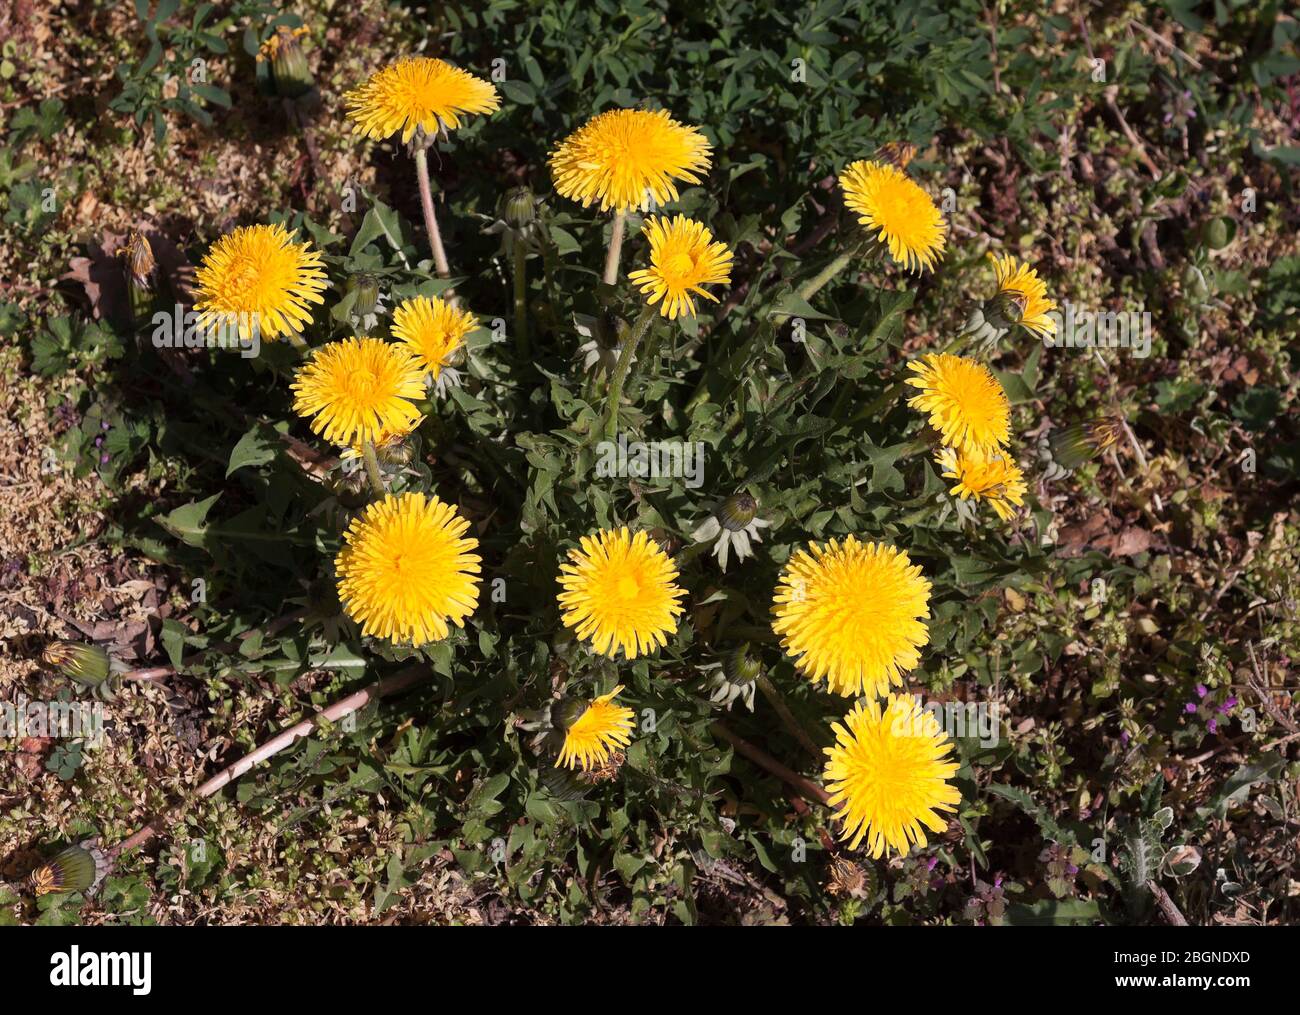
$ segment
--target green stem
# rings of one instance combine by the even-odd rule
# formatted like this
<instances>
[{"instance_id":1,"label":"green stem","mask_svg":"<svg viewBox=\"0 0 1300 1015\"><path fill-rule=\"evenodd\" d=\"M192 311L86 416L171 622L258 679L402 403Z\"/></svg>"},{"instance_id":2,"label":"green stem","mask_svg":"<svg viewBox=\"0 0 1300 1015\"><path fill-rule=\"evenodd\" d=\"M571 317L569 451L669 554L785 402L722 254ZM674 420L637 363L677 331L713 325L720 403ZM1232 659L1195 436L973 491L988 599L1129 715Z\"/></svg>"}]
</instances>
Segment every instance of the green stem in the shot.
<instances>
[{"instance_id":1,"label":"green stem","mask_svg":"<svg viewBox=\"0 0 1300 1015\"><path fill-rule=\"evenodd\" d=\"M619 210L614 216L604 273L603 280L607 285L615 285L618 279L619 263L625 227L625 213Z\"/></svg>"},{"instance_id":2,"label":"green stem","mask_svg":"<svg viewBox=\"0 0 1300 1015\"><path fill-rule=\"evenodd\" d=\"M363 456L366 472L372 489L376 496L381 498L385 496L387 492L373 444L366 440L363 444Z\"/></svg>"},{"instance_id":3,"label":"green stem","mask_svg":"<svg viewBox=\"0 0 1300 1015\"><path fill-rule=\"evenodd\" d=\"M617 431L619 407L624 382L637 347L657 313L656 306L647 304L636 321L621 351L611 381L608 398L608 405L604 430L607 439L614 439Z\"/></svg>"},{"instance_id":4,"label":"green stem","mask_svg":"<svg viewBox=\"0 0 1300 1015\"><path fill-rule=\"evenodd\" d=\"M526 248L520 236L516 235L513 239L514 279L514 306L516 346L521 359L528 357L526 274Z\"/></svg>"}]
</instances>

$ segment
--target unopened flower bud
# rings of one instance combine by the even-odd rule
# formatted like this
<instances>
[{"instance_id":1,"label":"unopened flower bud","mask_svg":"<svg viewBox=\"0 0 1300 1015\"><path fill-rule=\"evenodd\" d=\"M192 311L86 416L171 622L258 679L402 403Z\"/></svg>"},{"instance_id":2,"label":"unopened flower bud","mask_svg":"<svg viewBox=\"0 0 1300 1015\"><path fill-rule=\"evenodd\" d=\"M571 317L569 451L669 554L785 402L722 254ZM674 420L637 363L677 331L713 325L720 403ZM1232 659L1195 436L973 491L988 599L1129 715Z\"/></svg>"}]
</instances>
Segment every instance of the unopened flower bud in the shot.
<instances>
[{"instance_id":1,"label":"unopened flower bud","mask_svg":"<svg viewBox=\"0 0 1300 1015\"><path fill-rule=\"evenodd\" d=\"M762 669L760 661L750 654L750 646L746 642L730 652L725 659L723 665L724 673L728 682L738 685L748 684L757 679Z\"/></svg>"},{"instance_id":2,"label":"unopened flower bud","mask_svg":"<svg viewBox=\"0 0 1300 1015\"><path fill-rule=\"evenodd\" d=\"M1014 290L1002 290L984 304L984 314L987 321L995 327L1007 329L1016 325L1023 319L1027 301L1025 294Z\"/></svg>"},{"instance_id":3,"label":"unopened flower bud","mask_svg":"<svg viewBox=\"0 0 1300 1015\"><path fill-rule=\"evenodd\" d=\"M123 259L129 305L133 321L146 321L155 300L154 284L156 269L156 264L151 247L146 237L140 231L132 230L125 245L118 252Z\"/></svg>"},{"instance_id":4,"label":"unopened flower bud","mask_svg":"<svg viewBox=\"0 0 1300 1015\"><path fill-rule=\"evenodd\" d=\"M110 675L112 668L111 661L106 651L97 645L62 641L56 641L47 645L42 654L43 661L49 666L59 669L77 684L91 689L98 688Z\"/></svg>"},{"instance_id":5,"label":"unopened flower bud","mask_svg":"<svg viewBox=\"0 0 1300 1015\"><path fill-rule=\"evenodd\" d=\"M86 893L95 888L107 872L108 863L104 853L87 840L79 845L69 847L30 874L29 882L36 896L82 892Z\"/></svg>"},{"instance_id":6,"label":"unopened flower bud","mask_svg":"<svg viewBox=\"0 0 1300 1015\"><path fill-rule=\"evenodd\" d=\"M1207 221L1202 228L1202 240L1210 250L1219 250L1229 245L1235 236L1236 232L1236 222L1230 218L1224 217L1216 217Z\"/></svg>"},{"instance_id":7,"label":"unopened flower bud","mask_svg":"<svg viewBox=\"0 0 1300 1015\"><path fill-rule=\"evenodd\" d=\"M754 497L744 492L739 492L727 498L719 507L716 513L719 523L726 529L733 532L745 529L753 520L757 512L758 505Z\"/></svg>"},{"instance_id":8,"label":"unopened flower bud","mask_svg":"<svg viewBox=\"0 0 1300 1015\"><path fill-rule=\"evenodd\" d=\"M296 99L307 93L315 84L304 50L298 40L309 31L304 27L292 29L282 25L277 27L273 35L262 44L257 58L259 62L269 62L271 78L277 95L287 99Z\"/></svg>"},{"instance_id":9,"label":"unopened flower bud","mask_svg":"<svg viewBox=\"0 0 1300 1015\"><path fill-rule=\"evenodd\" d=\"M536 218L536 201L530 189L526 187L518 187L508 192L505 196L503 204L503 219L513 228L520 229L531 224Z\"/></svg>"},{"instance_id":10,"label":"unopened flower bud","mask_svg":"<svg viewBox=\"0 0 1300 1015\"><path fill-rule=\"evenodd\" d=\"M1052 431L1049 436L1049 445L1052 458L1058 465L1067 470L1074 470L1116 444L1123 431L1123 423L1120 418L1107 416Z\"/></svg>"},{"instance_id":11,"label":"unopened flower bud","mask_svg":"<svg viewBox=\"0 0 1300 1015\"><path fill-rule=\"evenodd\" d=\"M366 272L350 275L346 284L346 294L356 293L352 308L352 315L359 318L375 313L379 300L379 281L376 275Z\"/></svg>"}]
</instances>

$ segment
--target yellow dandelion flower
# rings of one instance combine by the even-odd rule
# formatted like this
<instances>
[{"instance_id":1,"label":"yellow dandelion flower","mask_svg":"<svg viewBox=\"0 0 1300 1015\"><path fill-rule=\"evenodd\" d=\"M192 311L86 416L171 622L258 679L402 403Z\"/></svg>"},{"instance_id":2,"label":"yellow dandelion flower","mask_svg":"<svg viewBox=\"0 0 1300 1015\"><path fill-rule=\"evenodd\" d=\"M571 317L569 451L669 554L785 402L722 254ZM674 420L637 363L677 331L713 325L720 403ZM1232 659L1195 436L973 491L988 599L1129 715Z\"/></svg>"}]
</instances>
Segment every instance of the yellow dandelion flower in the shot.
<instances>
[{"instance_id":1,"label":"yellow dandelion flower","mask_svg":"<svg viewBox=\"0 0 1300 1015\"><path fill-rule=\"evenodd\" d=\"M773 600L773 629L799 670L815 682L826 679L830 691L844 695L881 694L902 681L902 673L916 666L929 636L926 624L931 586L905 552L881 543L862 543L852 534L841 543L833 539L824 547L815 542L793 554L781 576Z\"/></svg>"},{"instance_id":2,"label":"yellow dandelion flower","mask_svg":"<svg viewBox=\"0 0 1300 1015\"><path fill-rule=\"evenodd\" d=\"M1022 506L1026 486L1021 468L1008 456L1000 452L986 456L977 452L967 452L944 447L937 455L937 460L943 471L943 477L957 481L949 491L963 500L988 501L1002 520L1010 520L1014 514L1014 508Z\"/></svg>"},{"instance_id":3,"label":"yellow dandelion flower","mask_svg":"<svg viewBox=\"0 0 1300 1015\"><path fill-rule=\"evenodd\" d=\"M239 336L249 338L255 326L260 337L271 341L282 335L299 332L313 318L309 305L325 302L320 292L328 286L320 254L310 249L309 243L295 243L292 234L282 225L255 225L241 228L220 238L207 253L196 273L195 307L199 329L238 327Z\"/></svg>"},{"instance_id":4,"label":"yellow dandelion flower","mask_svg":"<svg viewBox=\"0 0 1300 1015\"><path fill-rule=\"evenodd\" d=\"M633 710L616 705L612 701L623 689L621 684L608 694L597 697L566 730L562 749L555 767L578 768L585 772L604 765L614 752L630 744L634 715Z\"/></svg>"},{"instance_id":5,"label":"yellow dandelion flower","mask_svg":"<svg viewBox=\"0 0 1300 1015\"><path fill-rule=\"evenodd\" d=\"M883 712L879 701L859 702L841 723L832 723L837 744L824 750L828 756L823 775L836 815L842 826L840 836L855 850L865 837L871 858L879 858L891 849L904 856L914 846L927 846L926 829L938 834L946 829L946 821L938 812L955 811L961 792L947 781L958 771L958 763L946 759L953 748L932 714L913 696L890 694Z\"/></svg>"},{"instance_id":6,"label":"yellow dandelion flower","mask_svg":"<svg viewBox=\"0 0 1300 1015\"><path fill-rule=\"evenodd\" d=\"M363 634L415 646L446 638L449 632L448 621L460 627L477 606L480 565L476 539L464 535L470 523L436 496L408 492L372 503L347 528L344 547L335 559L339 598L347 615L362 625Z\"/></svg>"},{"instance_id":7,"label":"yellow dandelion flower","mask_svg":"<svg viewBox=\"0 0 1300 1015\"><path fill-rule=\"evenodd\" d=\"M421 416L411 401L424 396L423 372L412 352L377 338L352 338L316 349L311 361L299 369L292 385L295 412L312 419L311 430L340 445L379 441L383 434L413 429Z\"/></svg>"},{"instance_id":8,"label":"yellow dandelion flower","mask_svg":"<svg viewBox=\"0 0 1300 1015\"><path fill-rule=\"evenodd\" d=\"M447 357L464 343L464 336L478 326L474 315L437 297L416 297L402 302L394 309L392 334L413 352L424 369L435 379L439 376Z\"/></svg>"},{"instance_id":9,"label":"yellow dandelion flower","mask_svg":"<svg viewBox=\"0 0 1300 1015\"><path fill-rule=\"evenodd\" d=\"M697 128L683 125L662 110L616 109L597 115L558 145L549 158L557 192L586 206L598 201L602 211L645 211L678 198L676 179L697 184L710 165L710 144Z\"/></svg>"},{"instance_id":10,"label":"yellow dandelion flower","mask_svg":"<svg viewBox=\"0 0 1300 1015\"><path fill-rule=\"evenodd\" d=\"M1038 277L1036 270L1025 263L1020 265L1012 255L1002 257L989 253L994 263L1000 298L1011 298L1021 313L1018 324L1039 335L1049 335L1055 333L1055 324L1048 314L1057 309L1057 304L1046 295L1046 283Z\"/></svg>"},{"instance_id":11,"label":"yellow dandelion flower","mask_svg":"<svg viewBox=\"0 0 1300 1015\"><path fill-rule=\"evenodd\" d=\"M909 399L908 404L928 414L930 424L941 433L944 445L970 452L992 454L1009 441L1010 405L1003 388L988 368L979 362L950 354L929 354L908 364L917 376L908 378L906 383L920 389L921 393Z\"/></svg>"},{"instance_id":12,"label":"yellow dandelion flower","mask_svg":"<svg viewBox=\"0 0 1300 1015\"><path fill-rule=\"evenodd\" d=\"M650 241L650 268L631 272L628 279L647 295L650 306L659 303L661 315L671 320L681 315L695 315L694 293L716 303L716 298L701 287L707 284L729 284L733 254L720 242L714 242L712 232L700 223L679 215L672 219L648 218L642 226Z\"/></svg>"},{"instance_id":13,"label":"yellow dandelion flower","mask_svg":"<svg viewBox=\"0 0 1300 1015\"><path fill-rule=\"evenodd\" d=\"M493 85L440 59L419 56L401 58L374 74L362 85L347 93L345 97L349 117L355 121L354 131L380 141L400 131L402 143L409 142L418 129L431 138L442 129L450 130L460 127L464 115L491 112L499 109L499 98Z\"/></svg>"},{"instance_id":14,"label":"yellow dandelion flower","mask_svg":"<svg viewBox=\"0 0 1300 1015\"><path fill-rule=\"evenodd\" d=\"M594 651L612 658L620 648L629 660L666 644L668 634L675 630L682 607L677 600L686 594L674 583L679 573L668 555L643 530L633 534L625 527L615 530L599 530L595 536L582 536L580 550L569 550L570 562L561 566L559 603L564 625L574 629L579 639L590 640Z\"/></svg>"},{"instance_id":15,"label":"yellow dandelion flower","mask_svg":"<svg viewBox=\"0 0 1300 1015\"><path fill-rule=\"evenodd\" d=\"M944 250L947 225L941 212L929 195L916 183L896 166L867 160L861 160L850 164L839 178L846 204L858 217L859 221L876 240L887 248L893 260L908 270L932 269Z\"/></svg>"}]
</instances>

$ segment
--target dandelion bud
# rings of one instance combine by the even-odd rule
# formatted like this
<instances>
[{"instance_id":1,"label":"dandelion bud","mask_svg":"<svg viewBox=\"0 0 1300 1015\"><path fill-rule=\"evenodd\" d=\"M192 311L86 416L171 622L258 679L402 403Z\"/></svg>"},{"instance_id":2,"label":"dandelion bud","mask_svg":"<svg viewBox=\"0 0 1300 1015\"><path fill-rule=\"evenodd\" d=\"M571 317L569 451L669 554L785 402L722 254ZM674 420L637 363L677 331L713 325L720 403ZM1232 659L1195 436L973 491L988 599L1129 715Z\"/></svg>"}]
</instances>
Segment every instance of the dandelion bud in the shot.
<instances>
[{"instance_id":1,"label":"dandelion bud","mask_svg":"<svg viewBox=\"0 0 1300 1015\"><path fill-rule=\"evenodd\" d=\"M518 187L508 192L504 198L503 209L503 218L513 228L520 229L533 223L536 216L536 203L533 193L526 187Z\"/></svg>"},{"instance_id":2,"label":"dandelion bud","mask_svg":"<svg viewBox=\"0 0 1300 1015\"><path fill-rule=\"evenodd\" d=\"M878 148L871 158L876 162L895 166L901 170L906 169L917 153L917 148L914 144L903 142L887 142Z\"/></svg>"},{"instance_id":3,"label":"dandelion bud","mask_svg":"<svg viewBox=\"0 0 1300 1015\"><path fill-rule=\"evenodd\" d=\"M762 669L760 661L750 654L750 645L746 642L730 652L724 661L724 673L729 683L740 685L750 684L757 679Z\"/></svg>"},{"instance_id":4,"label":"dandelion bud","mask_svg":"<svg viewBox=\"0 0 1300 1015\"><path fill-rule=\"evenodd\" d=\"M413 448L402 441L377 448L377 455L382 463L398 466L407 466L413 459Z\"/></svg>"},{"instance_id":5,"label":"dandelion bud","mask_svg":"<svg viewBox=\"0 0 1300 1015\"><path fill-rule=\"evenodd\" d=\"M78 685L93 689L100 687L109 676L112 669L110 658L104 649L92 644L58 641L48 644L41 655L46 665L59 669Z\"/></svg>"},{"instance_id":6,"label":"dandelion bud","mask_svg":"<svg viewBox=\"0 0 1300 1015\"><path fill-rule=\"evenodd\" d=\"M345 290L347 294L355 293L355 297L352 307L352 315L357 318L363 318L376 312L379 302L379 280L374 274L363 272L349 276Z\"/></svg>"},{"instance_id":7,"label":"dandelion bud","mask_svg":"<svg viewBox=\"0 0 1300 1015\"><path fill-rule=\"evenodd\" d=\"M271 78L277 95L286 99L297 99L312 89L315 82L299 39L309 31L304 27L292 29L282 25L277 27L274 34L262 44L257 58L258 62L269 62Z\"/></svg>"},{"instance_id":8,"label":"dandelion bud","mask_svg":"<svg viewBox=\"0 0 1300 1015\"><path fill-rule=\"evenodd\" d=\"M725 500L719 507L716 514L719 522L723 528L731 532L742 531L752 523L757 512L757 501L750 494L743 492L738 492Z\"/></svg>"},{"instance_id":9,"label":"dandelion bud","mask_svg":"<svg viewBox=\"0 0 1300 1015\"><path fill-rule=\"evenodd\" d=\"M747 642L719 656L719 660L705 665L700 669L708 674L708 691L711 702L730 711L735 701L740 701L748 710L753 711L756 683L762 669L760 661L750 654Z\"/></svg>"},{"instance_id":10,"label":"dandelion bud","mask_svg":"<svg viewBox=\"0 0 1300 1015\"><path fill-rule=\"evenodd\" d=\"M341 506L349 510L358 510L369 502L370 490L364 469L359 467L349 471L339 470L334 476L332 482L333 492Z\"/></svg>"},{"instance_id":11,"label":"dandelion bud","mask_svg":"<svg viewBox=\"0 0 1300 1015\"><path fill-rule=\"evenodd\" d=\"M1052 460L1066 471L1072 471L1117 443L1122 431L1123 421L1118 417L1101 417L1091 421L1075 424L1059 430L1053 430L1049 437L1049 446Z\"/></svg>"},{"instance_id":12,"label":"dandelion bud","mask_svg":"<svg viewBox=\"0 0 1300 1015\"><path fill-rule=\"evenodd\" d=\"M39 897L49 894L85 893L94 889L106 874L109 866L105 854L93 844L90 839L80 844L69 847L30 874L29 882L35 895Z\"/></svg>"},{"instance_id":13,"label":"dandelion bud","mask_svg":"<svg viewBox=\"0 0 1300 1015\"><path fill-rule=\"evenodd\" d=\"M155 297L153 284L156 270L156 264L151 247L146 237L138 231L132 230L125 245L118 252L123 257L130 310L134 321L147 319Z\"/></svg>"},{"instance_id":14,"label":"dandelion bud","mask_svg":"<svg viewBox=\"0 0 1300 1015\"><path fill-rule=\"evenodd\" d=\"M1216 217L1206 222L1202 229L1202 238L1205 245L1212 250L1219 250L1229 245L1235 236L1236 232L1236 224L1234 220L1224 217Z\"/></svg>"},{"instance_id":15,"label":"dandelion bud","mask_svg":"<svg viewBox=\"0 0 1300 1015\"><path fill-rule=\"evenodd\" d=\"M983 309L985 317L994 327L1008 329L1020 323L1024 316L1028 298L1024 293L1012 290L1002 290L986 302Z\"/></svg>"}]
</instances>

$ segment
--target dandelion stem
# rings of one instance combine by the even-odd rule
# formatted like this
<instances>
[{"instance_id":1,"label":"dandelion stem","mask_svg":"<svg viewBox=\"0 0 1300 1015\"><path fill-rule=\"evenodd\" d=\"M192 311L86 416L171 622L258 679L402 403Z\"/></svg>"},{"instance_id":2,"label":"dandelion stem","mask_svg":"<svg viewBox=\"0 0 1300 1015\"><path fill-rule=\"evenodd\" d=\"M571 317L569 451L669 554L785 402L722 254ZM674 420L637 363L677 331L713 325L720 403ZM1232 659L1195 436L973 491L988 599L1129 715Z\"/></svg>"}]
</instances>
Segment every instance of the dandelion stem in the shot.
<instances>
[{"instance_id":1,"label":"dandelion stem","mask_svg":"<svg viewBox=\"0 0 1300 1015\"><path fill-rule=\"evenodd\" d=\"M787 705L782 694L765 673L760 671L756 677L756 683L787 729L802 746L817 760L822 760L823 752L818 749L813 739L798 721Z\"/></svg>"},{"instance_id":2,"label":"dandelion stem","mask_svg":"<svg viewBox=\"0 0 1300 1015\"><path fill-rule=\"evenodd\" d=\"M266 760L293 744L297 739L309 735L317 729L320 719L334 724L374 700L399 693L431 675L429 670L421 666L413 666L337 701L312 718L304 719L225 768L199 786L191 799L196 800L210 797L261 762ZM106 851L109 861L115 865L121 855L146 843L159 834L173 816L175 808L169 808L129 837Z\"/></svg>"},{"instance_id":3,"label":"dandelion stem","mask_svg":"<svg viewBox=\"0 0 1300 1015\"><path fill-rule=\"evenodd\" d=\"M715 735L728 742L737 752L762 768L786 782L808 801L830 807L830 797L826 790L810 779L796 773L771 757L754 745L733 733L719 722L712 722L709 730Z\"/></svg>"},{"instance_id":4,"label":"dandelion stem","mask_svg":"<svg viewBox=\"0 0 1300 1015\"><path fill-rule=\"evenodd\" d=\"M616 284L618 279L620 258L625 228L625 212L617 211L614 216L605 266L603 281L610 286Z\"/></svg>"},{"instance_id":5,"label":"dandelion stem","mask_svg":"<svg viewBox=\"0 0 1300 1015\"><path fill-rule=\"evenodd\" d=\"M376 496L381 498L386 495L386 491L376 453L373 444L366 440L363 444L363 456L366 472L372 489Z\"/></svg>"},{"instance_id":6,"label":"dandelion stem","mask_svg":"<svg viewBox=\"0 0 1300 1015\"><path fill-rule=\"evenodd\" d=\"M611 381L608 398L608 405L604 432L607 439L613 439L617 431L619 407L625 379L637 347L647 331L657 312L653 305L647 304L636 321L619 355Z\"/></svg>"},{"instance_id":7,"label":"dandelion stem","mask_svg":"<svg viewBox=\"0 0 1300 1015\"><path fill-rule=\"evenodd\" d=\"M438 276L445 279L450 277L450 269L440 233L433 204L426 149L418 146L414 153L421 202L425 223Z\"/></svg>"},{"instance_id":8,"label":"dandelion stem","mask_svg":"<svg viewBox=\"0 0 1300 1015\"><path fill-rule=\"evenodd\" d=\"M514 320L516 347L521 358L528 357L527 312L526 247L517 234L513 239L514 295Z\"/></svg>"}]
</instances>

